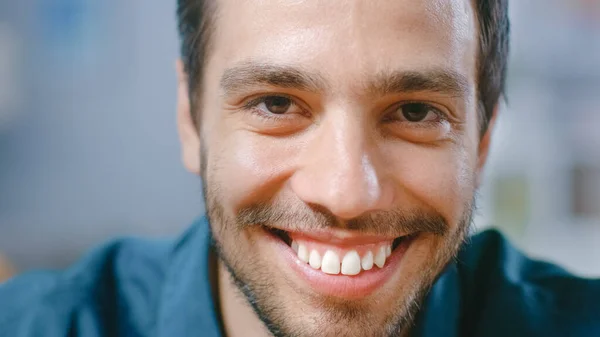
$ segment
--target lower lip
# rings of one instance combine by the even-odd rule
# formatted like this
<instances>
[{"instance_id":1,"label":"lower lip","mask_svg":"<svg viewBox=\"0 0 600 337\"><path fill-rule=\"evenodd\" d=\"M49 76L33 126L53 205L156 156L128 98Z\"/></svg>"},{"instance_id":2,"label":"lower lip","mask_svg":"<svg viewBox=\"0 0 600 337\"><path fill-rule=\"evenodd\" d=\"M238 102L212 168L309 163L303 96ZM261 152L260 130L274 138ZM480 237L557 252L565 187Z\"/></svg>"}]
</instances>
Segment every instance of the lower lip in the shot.
<instances>
[{"instance_id":1,"label":"lower lip","mask_svg":"<svg viewBox=\"0 0 600 337\"><path fill-rule=\"evenodd\" d=\"M351 276L339 274L337 275L329 275L319 270L313 269L310 265L299 260L296 254L285 242L275 235L265 230L268 238L274 245L286 264L290 266L302 280L304 280L313 290L321 295L349 299L354 299L363 298L372 294L389 280L398 269L400 263L405 253L414 239L414 237L403 241L392 253L386 260L385 266L381 269L375 266L370 271L362 271L357 275Z\"/></svg>"}]
</instances>

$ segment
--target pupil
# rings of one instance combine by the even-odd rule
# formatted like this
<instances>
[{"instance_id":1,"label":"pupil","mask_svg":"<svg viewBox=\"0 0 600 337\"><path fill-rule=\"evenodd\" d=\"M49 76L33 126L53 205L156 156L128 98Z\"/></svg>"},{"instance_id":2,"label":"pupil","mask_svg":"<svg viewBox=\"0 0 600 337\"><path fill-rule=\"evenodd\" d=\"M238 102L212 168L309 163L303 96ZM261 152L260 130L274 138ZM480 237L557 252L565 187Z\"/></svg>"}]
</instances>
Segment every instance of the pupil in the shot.
<instances>
[{"instance_id":1,"label":"pupil","mask_svg":"<svg viewBox=\"0 0 600 337\"><path fill-rule=\"evenodd\" d=\"M291 104L291 100L287 98L274 96L275 97L269 97L265 99L265 104L269 112L276 114L282 114L286 112L289 108Z\"/></svg>"},{"instance_id":2,"label":"pupil","mask_svg":"<svg viewBox=\"0 0 600 337\"><path fill-rule=\"evenodd\" d=\"M417 122L423 120L428 115L429 111L428 107L422 104L414 103L410 103L403 106L402 109L403 116L409 121L413 122Z\"/></svg>"}]
</instances>

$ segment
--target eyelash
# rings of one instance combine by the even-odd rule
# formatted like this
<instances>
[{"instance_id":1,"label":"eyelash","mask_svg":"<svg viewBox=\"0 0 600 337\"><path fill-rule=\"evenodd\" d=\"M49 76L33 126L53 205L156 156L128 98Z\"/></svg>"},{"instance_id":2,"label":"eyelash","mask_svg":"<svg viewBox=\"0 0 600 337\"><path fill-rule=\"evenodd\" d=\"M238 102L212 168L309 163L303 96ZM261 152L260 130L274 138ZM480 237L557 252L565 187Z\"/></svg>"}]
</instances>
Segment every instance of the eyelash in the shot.
<instances>
[{"instance_id":1,"label":"eyelash","mask_svg":"<svg viewBox=\"0 0 600 337\"><path fill-rule=\"evenodd\" d=\"M402 107L402 106L410 104L418 104L426 106L428 110L436 114L440 121L432 122L421 122L409 123L416 127L423 126L423 124L438 123L450 120L447 114L442 111L433 105L422 101L401 101L403 102L397 103L390 108L385 110L394 112ZM394 122L394 120L390 118L385 118L384 121L387 122Z\"/></svg>"},{"instance_id":2,"label":"eyelash","mask_svg":"<svg viewBox=\"0 0 600 337\"><path fill-rule=\"evenodd\" d=\"M272 121L285 119L287 115L285 114L280 115L269 113L257 108L258 105L265 102L267 98L278 97L285 98L290 100L292 106L300 107L292 96L284 94L271 94L269 95L263 95L250 100L244 104L242 108L248 111L262 119ZM397 103L390 108L386 109L387 111L392 110L394 113L396 109L400 109L403 105L412 104L420 104L424 105L440 119L434 122L419 122L409 123L411 127L420 128L426 128L433 124L438 124L449 121L448 115L433 105L422 101L402 101L404 102ZM398 120L397 119L389 118L384 118L384 123L392 123ZM306 109L299 108L303 111Z\"/></svg>"},{"instance_id":3,"label":"eyelash","mask_svg":"<svg viewBox=\"0 0 600 337\"><path fill-rule=\"evenodd\" d=\"M242 108L245 110L249 111L254 114L263 119L268 120L280 120L285 118L286 114L281 115L266 113L262 110L257 108L258 104L265 103L266 99L274 97L279 97L289 99L291 103L291 106L300 106L296 102L291 96L284 94L271 94L269 95L265 95L252 99L244 104ZM301 110L305 110L301 108Z\"/></svg>"}]
</instances>

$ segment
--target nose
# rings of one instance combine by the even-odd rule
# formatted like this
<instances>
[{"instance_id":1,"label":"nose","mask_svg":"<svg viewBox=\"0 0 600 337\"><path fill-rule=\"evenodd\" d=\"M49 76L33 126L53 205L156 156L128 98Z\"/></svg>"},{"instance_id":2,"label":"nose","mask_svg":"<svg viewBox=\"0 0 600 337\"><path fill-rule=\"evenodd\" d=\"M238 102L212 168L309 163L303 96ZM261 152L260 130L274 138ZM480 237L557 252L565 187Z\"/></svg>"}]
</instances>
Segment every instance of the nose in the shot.
<instances>
[{"instance_id":1,"label":"nose","mask_svg":"<svg viewBox=\"0 0 600 337\"><path fill-rule=\"evenodd\" d=\"M393 200L393 191L387 178L385 163L378 150L376 142L360 120L347 117L336 121L323 121L316 131L316 135L310 140L301 155L298 168L291 178L291 186L296 195L306 203L318 205L325 208L338 218L346 220L352 219L370 211L383 210L390 207Z\"/></svg>"}]
</instances>

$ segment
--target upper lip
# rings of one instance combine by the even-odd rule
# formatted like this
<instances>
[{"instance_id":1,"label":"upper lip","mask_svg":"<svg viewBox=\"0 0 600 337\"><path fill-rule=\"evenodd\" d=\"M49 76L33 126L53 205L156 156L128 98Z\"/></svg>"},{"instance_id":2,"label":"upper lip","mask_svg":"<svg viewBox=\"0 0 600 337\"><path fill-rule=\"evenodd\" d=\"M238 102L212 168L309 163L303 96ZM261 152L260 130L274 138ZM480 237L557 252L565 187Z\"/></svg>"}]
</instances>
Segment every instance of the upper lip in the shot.
<instances>
[{"instance_id":1,"label":"upper lip","mask_svg":"<svg viewBox=\"0 0 600 337\"><path fill-rule=\"evenodd\" d=\"M351 245L374 244L388 241L392 241L400 237L406 236L409 234L382 235L369 233L365 233L353 230L347 230L334 228L311 229L306 231L294 229L293 230L275 227L270 227L283 231L292 238L295 237L302 237L316 241L325 242L332 244L343 245Z\"/></svg>"}]
</instances>

